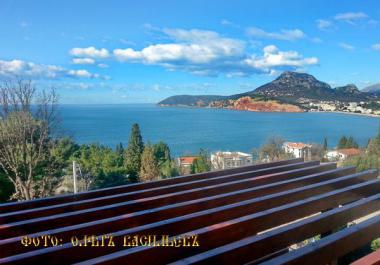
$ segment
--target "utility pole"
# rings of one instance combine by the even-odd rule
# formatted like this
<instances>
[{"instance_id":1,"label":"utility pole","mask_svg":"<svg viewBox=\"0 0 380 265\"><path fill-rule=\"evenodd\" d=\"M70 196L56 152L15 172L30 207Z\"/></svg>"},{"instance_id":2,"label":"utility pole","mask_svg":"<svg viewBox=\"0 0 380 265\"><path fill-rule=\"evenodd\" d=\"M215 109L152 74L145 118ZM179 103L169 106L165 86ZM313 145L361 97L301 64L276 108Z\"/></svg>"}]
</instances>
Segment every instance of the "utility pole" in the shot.
<instances>
[{"instance_id":1,"label":"utility pole","mask_svg":"<svg viewBox=\"0 0 380 265\"><path fill-rule=\"evenodd\" d=\"M74 194L78 193L77 192L77 179L76 170L77 166L76 165L76 161L73 161L73 182Z\"/></svg>"}]
</instances>

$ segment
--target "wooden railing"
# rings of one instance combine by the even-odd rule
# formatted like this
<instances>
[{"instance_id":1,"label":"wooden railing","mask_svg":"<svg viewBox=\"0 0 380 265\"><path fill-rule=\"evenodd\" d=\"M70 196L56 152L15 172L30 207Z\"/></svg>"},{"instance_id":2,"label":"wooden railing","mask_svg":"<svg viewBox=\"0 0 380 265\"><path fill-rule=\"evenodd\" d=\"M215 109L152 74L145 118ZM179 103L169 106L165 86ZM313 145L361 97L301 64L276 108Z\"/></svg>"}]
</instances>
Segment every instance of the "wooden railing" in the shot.
<instances>
[{"instance_id":1,"label":"wooden railing","mask_svg":"<svg viewBox=\"0 0 380 265\"><path fill-rule=\"evenodd\" d=\"M317 161L304 162L298 158L284 161L191 175L151 182L128 185L70 195L0 205L0 264L70 264L74 263L93 264L244 264L326 264L380 236L380 217L373 217L356 225L337 231L354 220L380 210L380 181L376 169L357 173L354 167L337 168L335 163L321 164ZM129 235L168 235L167 242L172 243L180 236L196 235L200 246L188 247L137 246L125 246L125 238ZM72 243L73 236L82 239L86 235L113 235L114 247L79 247ZM41 238L46 235L58 238L60 243L56 246L41 244L37 246L21 244L27 238ZM287 247L320 234L330 234L315 242L290 252Z\"/></svg>"}]
</instances>

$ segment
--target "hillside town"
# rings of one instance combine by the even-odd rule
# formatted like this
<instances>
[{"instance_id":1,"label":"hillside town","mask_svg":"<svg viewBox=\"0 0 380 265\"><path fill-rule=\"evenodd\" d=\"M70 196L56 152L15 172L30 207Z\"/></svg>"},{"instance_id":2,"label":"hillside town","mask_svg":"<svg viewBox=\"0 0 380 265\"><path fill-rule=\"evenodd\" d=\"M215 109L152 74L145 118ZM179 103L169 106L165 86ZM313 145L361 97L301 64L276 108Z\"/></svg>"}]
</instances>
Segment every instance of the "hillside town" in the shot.
<instances>
[{"instance_id":1,"label":"hillside town","mask_svg":"<svg viewBox=\"0 0 380 265\"><path fill-rule=\"evenodd\" d=\"M370 103L362 101L360 102L352 102L330 101L320 101L318 102L310 102L304 105L306 107L311 111L337 112L354 113L359 114L376 115L380 115L380 101L374 101Z\"/></svg>"},{"instance_id":2,"label":"hillside town","mask_svg":"<svg viewBox=\"0 0 380 265\"><path fill-rule=\"evenodd\" d=\"M211 165L211 170L221 170L251 165L257 162L270 162L270 158L263 158L258 161L255 161L253 155L239 151L216 151L218 152L213 152L209 155L208 159ZM284 142L281 148L289 158L302 158L305 160L313 160L313 148L319 148L316 145L299 142ZM362 151L356 147L352 147L348 148L337 148L326 150L319 159L331 162L343 162L352 157L360 155ZM191 174L191 167L198 156L196 155L188 155L186 156L181 156L176 159L176 163L182 174Z\"/></svg>"}]
</instances>

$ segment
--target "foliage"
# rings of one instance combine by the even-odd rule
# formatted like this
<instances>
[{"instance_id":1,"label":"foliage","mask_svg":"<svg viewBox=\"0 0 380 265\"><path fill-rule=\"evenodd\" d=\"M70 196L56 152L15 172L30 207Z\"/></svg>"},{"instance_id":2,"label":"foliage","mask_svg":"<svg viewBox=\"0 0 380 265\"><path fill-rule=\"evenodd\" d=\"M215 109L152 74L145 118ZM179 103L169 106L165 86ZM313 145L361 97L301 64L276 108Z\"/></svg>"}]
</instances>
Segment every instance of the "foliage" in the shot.
<instances>
[{"instance_id":1,"label":"foliage","mask_svg":"<svg viewBox=\"0 0 380 265\"><path fill-rule=\"evenodd\" d=\"M323 148L324 152L327 152L328 148L328 142L326 137L325 136L323 144Z\"/></svg>"},{"instance_id":2,"label":"foliage","mask_svg":"<svg viewBox=\"0 0 380 265\"><path fill-rule=\"evenodd\" d=\"M145 182L155 180L157 180L160 174L159 169L156 158L155 159L154 152L154 148L149 142L144 148L141 159L141 167L139 176L140 180L140 181Z\"/></svg>"},{"instance_id":3,"label":"foliage","mask_svg":"<svg viewBox=\"0 0 380 265\"><path fill-rule=\"evenodd\" d=\"M56 162L53 152L57 141L52 137L58 127L56 112L57 97L53 89L51 92L43 91L38 94L36 89L31 81L17 80L3 82L0 86L0 167L14 187L15 192L12 196L12 199L25 200L52 195L55 189L60 182L63 175L62 168Z\"/></svg>"},{"instance_id":4,"label":"foliage","mask_svg":"<svg viewBox=\"0 0 380 265\"><path fill-rule=\"evenodd\" d=\"M275 161L292 158L292 155L285 152L283 148L284 141L283 139L279 137L274 136L269 138L268 138L265 144L257 151L258 155L257 155L261 161L265 160L270 162Z\"/></svg>"},{"instance_id":5,"label":"foliage","mask_svg":"<svg viewBox=\"0 0 380 265\"><path fill-rule=\"evenodd\" d=\"M211 170L211 163L208 158L209 156L208 152L206 150L202 149L200 149L199 153L196 159L195 158L191 166L191 172L192 174L197 173L207 172Z\"/></svg>"},{"instance_id":6,"label":"foliage","mask_svg":"<svg viewBox=\"0 0 380 265\"><path fill-rule=\"evenodd\" d=\"M138 175L140 171L141 165L141 157L143 152L144 146L139 126L138 124L133 124L130 135L127 150L126 148L125 155L124 166L127 171L129 176L129 180L132 182L137 182L138 180Z\"/></svg>"},{"instance_id":7,"label":"foliage","mask_svg":"<svg viewBox=\"0 0 380 265\"><path fill-rule=\"evenodd\" d=\"M8 201L10 197L14 192L14 187L12 183L7 177L4 173L5 172L0 172L0 203Z\"/></svg>"},{"instance_id":8,"label":"foliage","mask_svg":"<svg viewBox=\"0 0 380 265\"><path fill-rule=\"evenodd\" d=\"M380 128L378 134L378 135L369 141L369 142L365 151L366 152L362 152L359 156L352 157L345 161L344 165L351 165L356 166L359 171L362 171L368 169L379 169L380 171Z\"/></svg>"},{"instance_id":9,"label":"foliage","mask_svg":"<svg viewBox=\"0 0 380 265\"><path fill-rule=\"evenodd\" d=\"M346 136L342 136L339 141L338 144L337 148L339 149L352 148L359 148L359 146L355 140L354 140L352 136L351 135L348 139Z\"/></svg>"},{"instance_id":10,"label":"foliage","mask_svg":"<svg viewBox=\"0 0 380 265\"><path fill-rule=\"evenodd\" d=\"M83 178L88 181L88 188L94 189L95 188L101 188L114 186L128 183L126 176L126 172L119 154L115 151L110 148L97 144L92 144L88 145L81 145L79 149L72 156L71 160L76 160L80 167L82 174Z\"/></svg>"},{"instance_id":11,"label":"foliage","mask_svg":"<svg viewBox=\"0 0 380 265\"><path fill-rule=\"evenodd\" d=\"M371 248L374 252L375 251L379 249L380 249L380 238L378 238L376 239L371 242Z\"/></svg>"}]
</instances>

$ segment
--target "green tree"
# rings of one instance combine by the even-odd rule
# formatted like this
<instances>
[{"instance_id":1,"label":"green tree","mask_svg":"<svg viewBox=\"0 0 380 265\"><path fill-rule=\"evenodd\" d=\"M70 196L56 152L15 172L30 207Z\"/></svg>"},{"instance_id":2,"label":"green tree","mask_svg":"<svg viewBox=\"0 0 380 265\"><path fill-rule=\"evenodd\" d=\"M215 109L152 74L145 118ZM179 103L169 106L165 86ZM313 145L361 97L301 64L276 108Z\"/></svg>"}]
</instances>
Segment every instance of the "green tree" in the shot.
<instances>
[{"instance_id":1,"label":"green tree","mask_svg":"<svg viewBox=\"0 0 380 265\"><path fill-rule=\"evenodd\" d=\"M5 174L14 187L15 192L12 196L12 199L25 200L52 195L56 186L60 181L62 177L62 168L55 167L53 153L56 143L55 134L59 126L58 122L56 109L58 101L58 98L54 90L50 91L42 91L38 93L36 88L31 81L19 80L5 81L0 86L0 168Z\"/></svg>"},{"instance_id":2,"label":"green tree","mask_svg":"<svg viewBox=\"0 0 380 265\"><path fill-rule=\"evenodd\" d=\"M353 138L351 135L347 140L346 147L344 148L357 148L359 147L357 143Z\"/></svg>"},{"instance_id":3,"label":"green tree","mask_svg":"<svg viewBox=\"0 0 380 265\"><path fill-rule=\"evenodd\" d=\"M327 152L328 148L328 142L326 136L324 139L323 148L324 152Z\"/></svg>"},{"instance_id":4,"label":"green tree","mask_svg":"<svg viewBox=\"0 0 380 265\"><path fill-rule=\"evenodd\" d=\"M82 175L79 177L83 178L86 183L86 188L92 189L109 187L128 183L126 176L127 173L119 158L120 158L119 154L114 151L110 148L97 144L91 144L89 145L81 145L79 149L74 154L70 161L76 160L81 170Z\"/></svg>"},{"instance_id":5,"label":"green tree","mask_svg":"<svg viewBox=\"0 0 380 265\"><path fill-rule=\"evenodd\" d=\"M339 141L338 144L337 148L339 149L343 149L346 148L347 144L347 140L348 141L346 137L347 136L342 136Z\"/></svg>"},{"instance_id":6,"label":"green tree","mask_svg":"<svg viewBox=\"0 0 380 265\"><path fill-rule=\"evenodd\" d=\"M154 155L157 161L158 166L160 166L166 162L166 161L171 160L170 150L168 145L162 141L160 141L153 146L154 151Z\"/></svg>"},{"instance_id":7,"label":"green tree","mask_svg":"<svg viewBox=\"0 0 380 265\"><path fill-rule=\"evenodd\" d=\"M144 148L144 146L140 130L139 125L135 123L132 127L131 132L128 143L128 146L125 152L125 156L124 165L128 173L130 181L133 182L138 182L138 175L140 171L141 165L141 158Z\"/></svg>"},{"instance_id":8,"label":"green tree","mask_svg":"<svg viewBox=\"0 0 380 265\"><path fill-rule=\"evenodd\" d=\"M285 152L283 148L284 140L280 137L273 136L273 137L268 138L265 144L260 148L258 152L258 156L260 160L266 160L271 162L280 160L292 158L292 155Z\"/></svg>"},{"instance_id":9,"label":"green tree","mask_svg":"<svg viewBox=\"0 0 380 265\"><path fill-rule=\"evenodd\" d=\"M140 179L140 181L145 182L149 181L156 180L159 178L159 174L160 174L156 159L154 155L154 149L153 147L149 142L144 148L141 159L141 167L139 175Z\"/></svg>"},{"instance_id":10,"label":"green tree","mask_svg":"<svg viewBox=\"0 0 380 265\"><path fill-rule=\"evenodd\" d=\"M196 159L195 158L191 166L191 172L192 174L197 173L207 172L211 170L211 164L209 159L209 155L207 151L203 149L200 149L200 151Z\"/></svg>"},{"instance_id":11,"label":"green tree","mask_svg":"<svg viewBox=\"0 0 380 265\"><path fill-rule=\"evenodd\" d=\"M171 158L169 146L165 143L161 141L160 141L153 146L154 150L154 155L157 162L158 168L159 166L160 176L163 178L167 178L179 175L179 172L174 162Z\"/></svg>"},{"instance_id":12,"label":"green tree","mask_svg":"<svg viewBox=\"0 0 380 265\"><path fill-rule=\"evenodd\" d=\"M355 156L348 159L344 162L344 165L351 165L356 166L358 171L361 171L369 169L379 169L380 171L380 129L378 135L371 139L370 140L365 151L360 154L359 156Z\"/></svg>"}]
</instances>

